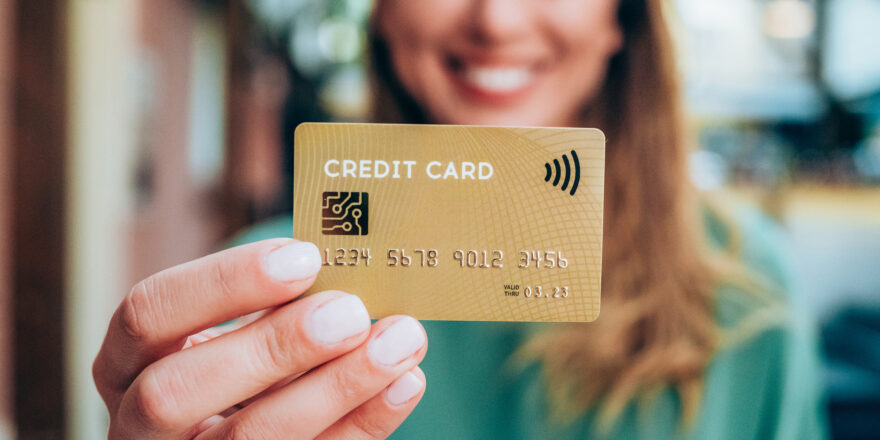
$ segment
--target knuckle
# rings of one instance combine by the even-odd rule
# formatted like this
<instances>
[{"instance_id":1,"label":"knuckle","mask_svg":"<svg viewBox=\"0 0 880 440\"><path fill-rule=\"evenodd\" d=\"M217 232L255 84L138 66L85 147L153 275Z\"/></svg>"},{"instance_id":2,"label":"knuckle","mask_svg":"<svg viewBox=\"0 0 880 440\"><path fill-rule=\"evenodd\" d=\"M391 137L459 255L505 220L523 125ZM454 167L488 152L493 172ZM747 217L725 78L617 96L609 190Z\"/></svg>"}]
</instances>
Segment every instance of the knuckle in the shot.
<instances>
[{"instance_id":1,"label":"knuckle","mask_svg":"<svg viewBox=\"0 0 880 440\"><path fill-rule=\"evenodd\" d=\"M355 437L360 438L367 438L384 439L389 436L394 431L393 427L388 426L384 419L373 414L362 411L355 411L349 415L351 424L358 433Z\"/></svg>"},{"instance_id":2,"label":"knuckle","mask_svg":"<svg viewBox=\"0 0 880 440\"><path fill-rule=\"evenodd\" d=\"M99 389L102 387L105 374L103 362L100 352L92 362L91 370L92 378L94 382Z\"/></svg>"},{"instance_id":3,"label":"knuckle","mask_svg":"<svg viewBox=\"0 0 880 440\"><path fill-rule=\"evenodd\" d=\"M153 297L156 296L157 289L157 284L154 278L150 277L136 284L131 290L124 300L120 307L120 317L121 323L125 331L133 338L137 340L142 340L149 339L153 332L156 312L153 303Z\"/></svg>"},{"instance_id":4,"label":"knuckle","mask_svg":"<svg viewBox=\"0 0 880 440\"><path fill-rule=\"evenodd\" d=\"M356 371L350 368L339 368L331 370L328 380L328 394L329 398L335 400L335 403L343 404L355 401L358 403L364 399L369 390L367 385L364 381L364 372Z\"/></svg>"},{"instance_id":5,"label":"knuckle","mask_svg":"<svg viewBox=\"0 0 880 440\"><path fill-rule=\"evenodd\" d=\"M223 432L219 437L224 440L256 440L262 437L253 428L239 419L233 418L227 420Z\"/></svg>"},{"instance_id":6,"label":"knuckle","mask_svg":"<svg viewBox=\"0 0 880 440\"><path fill-rule=\"evenodd\" d=\"M259 333L255 359L260 372L276 372L280 374L295 373L299 371L292 371L304 366L300 366L304 340L301 336L301 331L295 320L274 320L268 323Z\"/></svg>"},{"instance_id":7,"label":"knuckle","mask_svg":"<svg viewBox=\"0 0 880 440\"><path fill-rule=\"evenodd\" d=\"M160 431L170 430L176 428L180 425L180 412L173 391L162 386L155 376L147 375L135 385L133 399L134 411L136 416L143 425L153 430Z\"/></svg>"},{"instance_id":8,"label":"knuckle","mask_svg":"<svg viewBox=\"0 0 880 440\"><path fill-rule=\"evenodd\" d=\"M106 370L106 366L101 354L100 354L93 360L91 371L93 380L99 393L104 401L107 402L106 393L107 395L106 377L107 373Z\"/></svg>"},{"instance_id":9,"label":"knuckle","mask_svg":"<svg viewBox=\"0 0 880 440\"><path fill-rule=\"evenodd\" d=\"M236 270L236 266L231 264L215 264L213 268L214 275L213 275L215 287L221 293L224 298L233 298L236 294L234 279L238 277Z\"/></svg>"}]
</instances>

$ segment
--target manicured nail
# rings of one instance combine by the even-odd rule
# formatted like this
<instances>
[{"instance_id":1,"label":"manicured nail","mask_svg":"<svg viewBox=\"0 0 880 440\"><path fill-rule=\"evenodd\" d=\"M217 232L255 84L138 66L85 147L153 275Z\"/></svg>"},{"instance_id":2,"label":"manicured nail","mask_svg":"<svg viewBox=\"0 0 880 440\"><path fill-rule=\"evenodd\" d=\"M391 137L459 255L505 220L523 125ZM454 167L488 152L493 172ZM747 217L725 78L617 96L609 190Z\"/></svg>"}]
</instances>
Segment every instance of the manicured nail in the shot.
<instances>
[{"instance_id":1,"label":"manicured nail","mask_svg":"<svg viewBox=\"0 0 880 440\"><path fill-rule=\"evenodd\" d=\"M286 282L305 279L317 274L322 265L320 252L314 244L309 242L295 242L272 251L266 258L264 268L265 272L272 278L278 281Z\"/></svg>"},{"instance_id":2,"label":"manicured nail","mask_svg":"<svg viewBox=\"0 0 880 440\"><path fill-rule=\"evenodd\" d=\"M381 364L388 365L394 365L413 354L424 345L426 337L421 327L415 319L411 317L405 317L400 319L386 329L376 338L370 342L367 350L370 357L375 361Z\"/></svg>"},{"instance_id":3,"label":"manicured nail","mask_svg":"<svg viewBox=\"0 0 880 440\"><path fill-rule=\"evenodd\" d=\"M366 331L371 327L370 317L362 301L356 295L345 295L322 305L312 313L310 321L310 334L316 340L325 344L335 344L347 338Z\"/></svg>"},{"instance_id":4,"label":"manicured nail","mask_svg":"<svg viewBox=\"0 0 880 440\"><path fill-rule=\"evenodd\" d=\"M387 388L386 395L386 399L393 405L399 405L408 401L417 395L423 388L424 384L416 375L411 372L408 372L396 380Z\"/></svg>"}]
</instances>

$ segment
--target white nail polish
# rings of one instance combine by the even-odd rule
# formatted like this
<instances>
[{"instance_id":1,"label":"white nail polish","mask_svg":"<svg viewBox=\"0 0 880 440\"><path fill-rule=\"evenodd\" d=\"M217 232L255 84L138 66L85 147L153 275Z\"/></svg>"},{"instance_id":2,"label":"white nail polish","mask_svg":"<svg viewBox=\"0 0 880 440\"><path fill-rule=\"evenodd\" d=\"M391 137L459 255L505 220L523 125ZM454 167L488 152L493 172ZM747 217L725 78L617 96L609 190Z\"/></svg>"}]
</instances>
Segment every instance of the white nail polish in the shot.
<instances>
[{"instance_id":1,"label":"white nail polish","mask_svg":"<svg viewBox=\"0 0 880 440\"><path fill-rule=\"evenodd\" d=\"M310 334L316 340L324 344L335 344L347 338L366 331L370 328L371 324L369 315L362 301L356 295L345 295L322 305L311 314L310 321Z\"/></svg>"},{"instance_id":2,"label":"white nail polish","mask_svg":"<svg viewBox=\"0 0 880 440\"><path fill-rule=\"evenodd\" d=\"M415 319L411 317L403 317L387 328L376 338L369 343L367 350L370 357L378 363L386 365L394 365L413 354L424 345L426 337L421 327Z\"/></svg>"},{"instance_id":3,"label":"white nail polish","mask_svg":"<svg viewBox=\"0 0 880 440\"><path fill-rule=\"evenodd\" d=\"M416 375L411 372L407 372L402 376L394 381L387 389L386 394L386 399L393 405L399 405L408 401L417 395L423 388L424 384Z\"/></svg>"},{"instance_id":4,"label":"white nail polish","mask_svg":"<svg viewBox=\"0 0 880 440\"><path fill-rule=\"evenodd\" d=\"M276 280L286 282L304 279L308 278L317 274L321 267L321 257L320 252L314 244L309 242L295 242L274 250L265 259L264 269L267 275Z\"/></svg>"}]
</instances>

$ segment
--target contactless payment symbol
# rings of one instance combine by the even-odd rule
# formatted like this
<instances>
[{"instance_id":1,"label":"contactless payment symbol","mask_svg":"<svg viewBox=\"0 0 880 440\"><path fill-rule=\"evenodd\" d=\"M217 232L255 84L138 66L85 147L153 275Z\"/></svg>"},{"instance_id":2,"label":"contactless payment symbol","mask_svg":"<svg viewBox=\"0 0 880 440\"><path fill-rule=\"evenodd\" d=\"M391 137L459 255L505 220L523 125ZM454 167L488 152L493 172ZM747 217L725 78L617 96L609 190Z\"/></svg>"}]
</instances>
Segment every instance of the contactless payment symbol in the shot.
<instances>
[{"instance_id":1,"label":"contactless payment symbol","mask_svg":"<svg viewBox=\"0 0 880 440\"><path fill-rule=\"evenodd\" d=\"M562 184L560 189L563 191L568 191L571 196L574 196L578 187L580 178L580 163L576 152L571 149L571 162L567 154L562 155L564 167L564 171L561 170L559 159L553 159L553 168L549 162L544 164L546 174L543 181L548 182L553 178L552 186L556 187L562 178Z\"/></svg>"},{"instance_id":2,"label":"contactless payment symbol","mask_svg":"<svg viewBox=\"0 0 880 440\"><path fill-rule=\"evenodd\" d=\"M331 191L323 192L322 203L322 234L327 235L368 235L368 192L345 192Z\"/></svg>"}]
</instances>

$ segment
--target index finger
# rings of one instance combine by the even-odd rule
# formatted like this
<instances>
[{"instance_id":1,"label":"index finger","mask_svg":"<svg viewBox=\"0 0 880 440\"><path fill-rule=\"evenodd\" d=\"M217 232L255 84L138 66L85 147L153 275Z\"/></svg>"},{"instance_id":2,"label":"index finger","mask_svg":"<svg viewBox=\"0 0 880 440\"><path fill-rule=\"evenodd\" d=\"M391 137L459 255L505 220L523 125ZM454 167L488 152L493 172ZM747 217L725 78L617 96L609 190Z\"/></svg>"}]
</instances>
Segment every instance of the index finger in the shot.
<instances>
[{"instance_id":1,"label":"index finger","mask_svg":"<svg viewBox=\"0 0 880 440\"><path fill-rule=\"evenodd\" d=\"M313 282L321 266L320 254L315 244L289 239L272 239L228 249L163 271L147 278L136 285L118 307L112 318L101 349L93 366L93 372L98 389L112 411L122 393L145 367L156 360L181 348L189 335L248 313L285 303L302 294Z\"/></svg>"}]
</instances>

